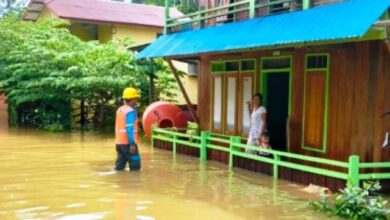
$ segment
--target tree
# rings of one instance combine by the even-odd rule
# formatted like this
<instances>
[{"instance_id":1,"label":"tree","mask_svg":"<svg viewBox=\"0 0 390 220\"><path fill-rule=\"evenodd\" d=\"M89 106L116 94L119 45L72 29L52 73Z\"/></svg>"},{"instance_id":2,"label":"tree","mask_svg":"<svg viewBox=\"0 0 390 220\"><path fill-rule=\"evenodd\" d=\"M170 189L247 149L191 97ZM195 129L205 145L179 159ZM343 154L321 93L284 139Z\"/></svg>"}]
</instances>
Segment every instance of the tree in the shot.
<instances>
[{"instance_id":1,"label":"tree","mask_svg":"<svg viewBox=\"0 0 390 220\"><path fill-rule=\"evenodd\" d=\"M27 5L28 1L29 0L0 0L0 17L1 17L6 14L10 12L19 10L23 8Z\"/></svg>"},{"instance_id":2,"label":"tree","mask_svg":"<svg viewBox=\"0 0 390 220\"><path fill-rule=\"evenodd\" d=\"M171 2L169 2L171 7L176 7L182 12L186 14L188 13L195 12L199 9L199 0L168 0ZM112 0L115 1L128 2L128 3L132 2L133 3L145 4L150 5L165 6L165 0L119 0Z\"/></svg>"},{"instance_id":3,"label":"tree","mask_svg":"<svg viewBox=\"0 0 390 220\"><path fill-rule=\"evenodd\" d=\"M141 104L146 105L149 101L148 97L149 85L148 75L143 72L134 59L134 55L120 48L125 48L124 41L101 44L97 42L85 42L70 34L67 28L69 24L64 21L56 19L38 21L36 23L21 21L14 15L9 15L0 20L0 90L4 90L9 99L12 125L16 125L24 122L45 128L60 128L69 129L71 125L70 112L72 107L77 106L71 103L86 103L81 108L80 116L87 116L93 127L99 129L112 128L115 109L120 103L122 90L128 86L134 86L140 88L142 93ZM161 63L156 66L156 88L159 92L157 96L161 95L172 97L172 91L175 91L176 85L166 66L160 61L156 61Z\"/></svg>"}]
</instances>

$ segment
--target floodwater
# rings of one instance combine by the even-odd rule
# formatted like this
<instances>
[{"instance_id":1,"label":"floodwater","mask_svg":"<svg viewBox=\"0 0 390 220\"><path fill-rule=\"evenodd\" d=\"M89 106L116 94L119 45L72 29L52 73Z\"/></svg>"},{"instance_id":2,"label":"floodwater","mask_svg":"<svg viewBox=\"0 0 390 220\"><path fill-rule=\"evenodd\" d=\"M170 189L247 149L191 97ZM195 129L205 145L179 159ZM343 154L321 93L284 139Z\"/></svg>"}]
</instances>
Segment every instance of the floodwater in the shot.
<instances>
[{"instance_id":1,"label":"floodwater","mask_svg":"<svg viewBox=\"0 0 390 220\"><path fill-rule=\"evenodd\" d=\"M0 134L0 219L59 219L63 220L76 219L88 220L99 219L171 220L176 219L190 220L195 219L203 220L258 219L329 219L310 210L307 205L309 200L318 199L318 195L309 194L301 191L302 187L282 181L274 183L270 177L238 169L229 172L226 165L215 162L200 163L198 158L178 155L174 158L170 152L151 148L147 143L140 146L143 168L142 172L112 171L115 155L112 137L90 133L83 135L79 133L59 134L49 134L41 132L21 130L2 130Z\"/></svg>"}]
</instances>

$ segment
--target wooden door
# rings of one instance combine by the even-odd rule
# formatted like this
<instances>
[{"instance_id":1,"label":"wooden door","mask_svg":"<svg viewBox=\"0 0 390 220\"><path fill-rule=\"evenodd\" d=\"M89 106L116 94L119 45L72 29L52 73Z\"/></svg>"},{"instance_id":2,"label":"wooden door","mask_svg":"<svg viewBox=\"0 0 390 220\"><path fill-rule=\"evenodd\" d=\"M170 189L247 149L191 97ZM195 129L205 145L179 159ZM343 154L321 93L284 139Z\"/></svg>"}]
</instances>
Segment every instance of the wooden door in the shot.
<instances>
[{"instance_id":1,"label":"wooden door","mask_svg":"<svg viewBox=\"0 0 390 220\"><path fill-rule=\"evenodd\" d=\"M267 102L266 104L267 112L267 127L270 134L271 142L274 149L286 151L287 149L287 135L286 126L288 115L289 92L289 88L290 72L276 72L272 73L268 73L266 79L266 92L265 94Z\"/></svg>"}]
</instances>

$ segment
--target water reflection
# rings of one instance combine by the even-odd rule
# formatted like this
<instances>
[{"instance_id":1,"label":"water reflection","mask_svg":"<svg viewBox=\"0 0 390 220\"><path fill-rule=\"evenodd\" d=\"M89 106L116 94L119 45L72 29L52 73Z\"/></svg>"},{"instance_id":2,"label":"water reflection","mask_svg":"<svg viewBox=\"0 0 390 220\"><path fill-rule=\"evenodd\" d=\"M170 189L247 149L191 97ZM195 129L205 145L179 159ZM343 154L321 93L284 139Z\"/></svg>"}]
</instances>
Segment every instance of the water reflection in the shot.
<instances>
[{"instance_id":1,"label":"water reflection","mask_svg":"<svg viewBox=\"0 0 390 220\"><path fill-rule=\"evenodd\" d=\"M300 187L281 181L273 183L272 178L236 169L230 172L226 165L212 162L204 162L200 163L198 159L180 155L173 158L171 152L150 148L146 143L140 147L143 161L143 172L117 172L112 170L115 154L112 137L86 133L80 137L80 133L64 134L49 134L38 132L14 130L0 133L0 179L0 219L143 219L284 219L320 219L324 217L307 209L307 201L317 197L301 192Z\"/></svg>"}]
</instances>

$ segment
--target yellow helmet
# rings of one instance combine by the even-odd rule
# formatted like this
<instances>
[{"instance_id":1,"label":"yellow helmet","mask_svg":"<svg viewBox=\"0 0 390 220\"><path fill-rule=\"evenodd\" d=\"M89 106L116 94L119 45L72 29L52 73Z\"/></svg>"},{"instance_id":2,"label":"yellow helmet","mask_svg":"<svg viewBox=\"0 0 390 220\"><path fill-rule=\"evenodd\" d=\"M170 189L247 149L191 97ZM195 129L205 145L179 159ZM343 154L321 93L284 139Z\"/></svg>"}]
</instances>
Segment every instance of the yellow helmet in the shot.
<instances>
[{"instance_id":1,"label":"yellow helmet","mask_svg":"<svg viewBox=\"0 0 390 220\"><path fill-rule=\"evenodd\" d=\"M123 92L123 94L122 98L124 99L128 99L139 98L140 96L140 94L137 89L136 89L132 87L130 87L126 88Z\"/></svg>"}]
</instances>

